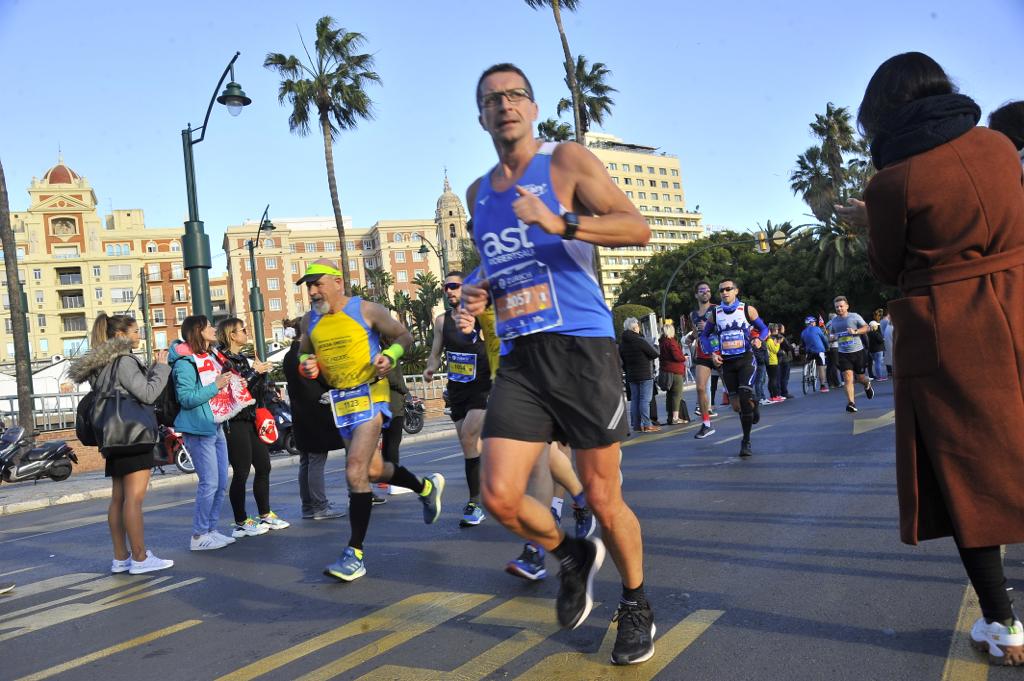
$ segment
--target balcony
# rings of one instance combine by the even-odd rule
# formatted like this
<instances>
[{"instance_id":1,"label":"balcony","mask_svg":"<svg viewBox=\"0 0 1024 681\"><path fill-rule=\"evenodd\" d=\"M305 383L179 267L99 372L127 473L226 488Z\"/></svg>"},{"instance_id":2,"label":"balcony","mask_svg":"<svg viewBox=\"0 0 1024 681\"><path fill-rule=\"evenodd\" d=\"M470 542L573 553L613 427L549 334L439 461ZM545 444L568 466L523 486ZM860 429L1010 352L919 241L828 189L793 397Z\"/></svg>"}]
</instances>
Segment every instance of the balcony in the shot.
<instances>
[{"instance_id":1,"label":"balcony","mask_svg":"<svg viewBox=\"0 0 1024 681\"><path fill-rule=\"evenodd\" d=\"M73 295L71 296L65 295L61 297L61 307L66 310L75 309L84 309L85 307L84 295Z\"/></svg>"},{"instance_id":2,"label":"balcony","mask_svg":"<svg viewBox=\"0 0 1024 681\"><path fill-rule=\"evenodd\" d=\"M58 272L58 286L62 287L69 286L83 286L83 279L80 271L71 271L69 272Z\"/></svg>"},{"instance_id":3,"label":"balcony","mask_svg":"<svg viewBox=\"0 0 1024 681\"><path fill-rule=\"evenodd\" d=\"M62 333L79 333L88 331L88 325L85 316L66 317L62 321Z\"/></svg>"}]
</instances>

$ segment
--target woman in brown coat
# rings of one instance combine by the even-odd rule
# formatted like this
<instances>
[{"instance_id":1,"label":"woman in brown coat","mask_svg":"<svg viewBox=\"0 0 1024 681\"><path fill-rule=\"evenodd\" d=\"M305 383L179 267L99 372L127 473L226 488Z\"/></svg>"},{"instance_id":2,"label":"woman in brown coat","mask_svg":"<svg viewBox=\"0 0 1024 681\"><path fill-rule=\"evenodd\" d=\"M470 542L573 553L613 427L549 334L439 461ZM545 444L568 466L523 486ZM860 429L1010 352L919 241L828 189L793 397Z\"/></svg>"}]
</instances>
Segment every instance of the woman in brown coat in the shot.
<instances>
[{"instance_id":1,"label":"woman in brown coat","mask_svg":"<svg viewBox=\"0 0 1024 681\"><path fill-rule=\"evenodd\" d=\"M888 304L895 331L894 345L897 477L902 541L909 543L952 535L984 613L971 630L972 640L997 664L1024 664L1024 633L1006 592L999 545L1024 541L1024 490L1016 473L1024 468L1024 441L1017 430L1024 419L1024 192L1021 166L1012 144L1001 134L976 126L981 111L971 99L958 93L938 64L921 52L895 56L880 66L868 85L858 116L878 171L866 190L870 263L879 280L900 287L904 297Z\"/></svg>"}]
</instances>

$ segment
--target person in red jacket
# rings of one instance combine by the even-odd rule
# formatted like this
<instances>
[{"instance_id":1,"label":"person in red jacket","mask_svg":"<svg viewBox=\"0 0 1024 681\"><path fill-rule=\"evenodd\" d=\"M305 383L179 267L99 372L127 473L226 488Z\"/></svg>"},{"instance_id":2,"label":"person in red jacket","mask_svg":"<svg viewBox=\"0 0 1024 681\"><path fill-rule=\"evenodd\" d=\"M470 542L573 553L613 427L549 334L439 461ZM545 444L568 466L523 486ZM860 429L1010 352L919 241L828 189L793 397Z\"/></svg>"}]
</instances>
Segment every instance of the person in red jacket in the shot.
<instances>
[{"instance_id":1,"label":"person in red jacket","mask_svg":"<svg viewBox=\"0 0 1024 681\"><path fill-rule=\"evenodd\" d=\"M690 419L687 406L682 397L686 368L686 358L676 337L674 325L670 321L662 326L662 333L659 340L660 362L660 372L666 373L671 379L667 382L659 377L659 387L665 386L666 400L667 424L671 425L675 423L677 413L682 423L689 423Z\"/></svg>"}]
</instances>

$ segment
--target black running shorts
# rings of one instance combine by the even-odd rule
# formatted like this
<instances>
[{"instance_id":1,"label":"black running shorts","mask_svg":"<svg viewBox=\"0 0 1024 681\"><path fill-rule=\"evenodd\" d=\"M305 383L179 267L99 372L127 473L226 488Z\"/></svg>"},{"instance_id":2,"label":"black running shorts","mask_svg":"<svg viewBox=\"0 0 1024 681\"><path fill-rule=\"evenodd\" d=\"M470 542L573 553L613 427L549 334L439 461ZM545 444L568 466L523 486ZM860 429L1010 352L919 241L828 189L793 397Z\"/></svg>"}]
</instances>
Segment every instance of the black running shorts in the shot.
<instances>
[{"instance_id":1,"label":"black running shorts","mask_svg":"<svg viewBox=\"0 0 1024 681\"><path fill-rule=\"evenodd\" d=\"M739 357L725 360L719 369L723 381L730 396L738 396L739 387L744 386L753 389L753 381L755 373L755 363L752 353L747 353Z\"/></svg>"},{"instance_id":2,"label":"black running shorts","mask_svg":"<svg viewBox=\"0 0 1024 681\"><path fill-rule=\"evenodd\" d=\"M622 386L622 370L617 346L612 338L593 338L544 333L515 338L512 352L502 357L489 400L482 438L505 438L527 442L561 441L576 449L587 449L603 447L622 441L628 433L625 403Z\"/></svg>"},{"instance_id":3,"label":"black running shorts","mask_svg":"<svg viewBox=\"0 0 1024 681\"><path fill-rule=\"evenodd\" d=\"M857 375L861 375L865 374L866 368L865 356L862 350L856 352L846 353L842 352L838 353L837 368L841 371L852 371Z\"/></svg>"},{"instance_id":4,"label":"black running shorts","mask_svg":"<svg viewBox=\"0 0 1024 681\"><path fill-rule=\"evenodd\" d=\"M819 366L826 366L825 352L819 352L817 353L809 353L807 361L812 362Z\"/></svg>"},{"instance_id":5,"label":"black running shorts","mask_svg":"<svg viewBox=\"0 0 1024 681\"><path fill-rule=\"evenodd\" d=\"M472 390L456 392L453 397L452 390L452 382L448 383L450 416L453 422L457 423L465 418L469 411L478 409L483 410L487 408L491 383L488 379L485 387L480 387Z\"/></svg>"},{"instance_id":6,"label":"black running shorts","mask_svg":"<svg viewBox=\"0 0 1024 681\"><path fill-rule=\"evenodd\" d=\"M698 357L694 357L692 361L694 366L703 366L713 370L714 368L713 360L710 358Z\"/></svg>"}]
</instances>

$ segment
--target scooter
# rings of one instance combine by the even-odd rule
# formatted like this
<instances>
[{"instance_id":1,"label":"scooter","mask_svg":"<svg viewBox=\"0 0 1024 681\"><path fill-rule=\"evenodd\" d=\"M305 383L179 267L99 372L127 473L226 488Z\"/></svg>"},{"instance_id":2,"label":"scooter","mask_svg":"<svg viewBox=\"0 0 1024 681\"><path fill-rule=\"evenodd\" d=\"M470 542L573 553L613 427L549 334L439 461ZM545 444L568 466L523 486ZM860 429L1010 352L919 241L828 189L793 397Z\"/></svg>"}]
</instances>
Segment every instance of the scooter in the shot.
<instances>
[{"instance_id":1,"label":"scooter","mask_svg":"<svg viewBox=\"0 0 1024 681\"><path fill-rule=\"evenodd\" d=\"M66 442L58 440L46 442L36 446L32 438L26 437L24 428L20 427L6 429L0 437L0 480L10 483L49 478L56 482L65 480L72 474L72 464L79 463L76 454Z\"/></svg>"},{"instance_id":2,"label":"scooter","mask_svg":"<svg viewBox=\"0 0 1024 681\"><path fill-rule=\"evenodd\" d=\"M268 400L267 408L274 417L278 433L278 440L270 447L272 453L298 455L302 452L294 444L292 413L289 405L282 399L274 397Z\"/></svg>"},{"instance_id":3,"label":"scooter","mask_svg":"<svg viewBox=\"0 0 1024 681\"><path fill-rule=\"evenodd\" d=\"M423 399L408 393L405 398L404 407L404 419L403 428L407 433L412 434L420 432L424 425L424 420L425 408Z\"/></svg>"},{"instance_id":4,"label":"scooter","mask_svg":"<svg viewBox=\"0 0 1024 681\"><path fill-rule=\"evenodd\" d=\"M164 473L162 466L173 464L182 472L188 474L195 473L195 467L181 434L177 433L173 428L160 425L158 431L160 442L159 453L164 457L156 462L154 468L159 469L160 473Z\"/></svg>"}]
</instances>

